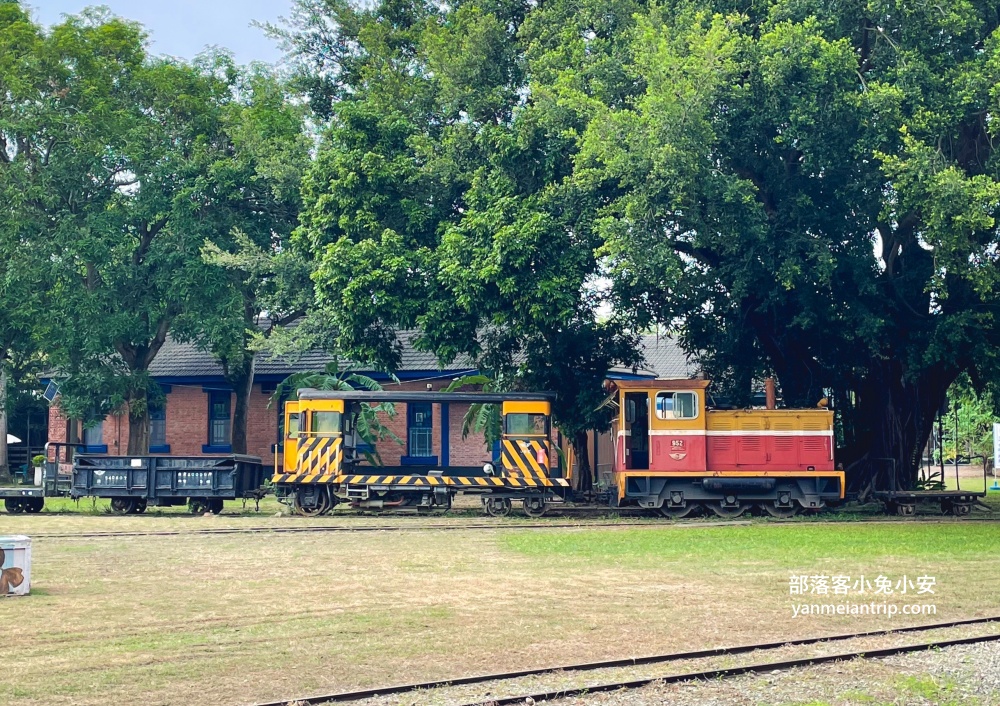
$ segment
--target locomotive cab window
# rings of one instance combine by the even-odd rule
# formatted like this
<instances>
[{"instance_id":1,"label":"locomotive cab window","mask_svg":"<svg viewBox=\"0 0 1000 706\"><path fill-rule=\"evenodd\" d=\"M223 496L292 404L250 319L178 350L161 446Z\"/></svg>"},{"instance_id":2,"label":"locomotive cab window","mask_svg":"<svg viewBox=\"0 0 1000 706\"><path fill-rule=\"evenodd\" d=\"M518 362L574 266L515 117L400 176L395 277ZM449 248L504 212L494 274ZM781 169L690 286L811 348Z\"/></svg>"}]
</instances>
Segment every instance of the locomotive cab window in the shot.
<instances>
[{"instance_id":1,"label":"locomotive cab window","mask_svg":"<svg viewBox=\"0 0 1000 706\"><path fill-rule=\"evenodd\" d=\"M655 406L657 417L662 420L693 419L698 416L698 401L697 394L693 392L659 392L656 396L656 402Z\"/></svg>"},{"instance_id":2,"label":"locomotive cab window","mask_svg":"<svg viewBox=\"0 0 1000 706\"><path fill-rule=\"evenodd\" d=\"M299 413L293 412L288 414L287 433L287 438L293 439L299 437Z\"/></svg>"},{"instance_id":3,"label":"locomotive cab window","mask_svg":"<svg viewBox=\"0 0 1000 706\"><path fill-rule=\"evenodd\" d=\"M505 433L509 435L526 436L547 436L549 431L549 416L544 414L524 413L507 413L504 418L505 428Z\"/></svg>"},{"instance_id":4,"label":"locomotive cab window","mask_svg":"<svg viewBox=\"0 0 1000 706\"><path fill-rule=\"evenodd\" d=\"M334 411L313 411L311 415L311 424L310 431L317 436L332 436L341 432L341 423L342 413Z\"/></svg>"}]
</instances>

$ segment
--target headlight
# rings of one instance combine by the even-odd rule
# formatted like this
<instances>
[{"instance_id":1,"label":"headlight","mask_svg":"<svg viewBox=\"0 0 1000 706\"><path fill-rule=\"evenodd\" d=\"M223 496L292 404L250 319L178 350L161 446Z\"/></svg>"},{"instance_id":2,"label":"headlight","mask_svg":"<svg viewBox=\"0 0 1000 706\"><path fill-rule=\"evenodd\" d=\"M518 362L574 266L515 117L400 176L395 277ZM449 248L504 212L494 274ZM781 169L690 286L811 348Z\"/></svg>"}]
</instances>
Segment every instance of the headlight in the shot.
<instances>
[{"instance_id":1,"label":"headlight","mask_svg":"<svg viewBox=\"0 0 1000 706\"><path fill-rule=\"evenodd\" d=\"M483 466L483 470L486 475L492 475L495 471L495 466L491 463L485 463Z\"/></svg>"}]
</instances>

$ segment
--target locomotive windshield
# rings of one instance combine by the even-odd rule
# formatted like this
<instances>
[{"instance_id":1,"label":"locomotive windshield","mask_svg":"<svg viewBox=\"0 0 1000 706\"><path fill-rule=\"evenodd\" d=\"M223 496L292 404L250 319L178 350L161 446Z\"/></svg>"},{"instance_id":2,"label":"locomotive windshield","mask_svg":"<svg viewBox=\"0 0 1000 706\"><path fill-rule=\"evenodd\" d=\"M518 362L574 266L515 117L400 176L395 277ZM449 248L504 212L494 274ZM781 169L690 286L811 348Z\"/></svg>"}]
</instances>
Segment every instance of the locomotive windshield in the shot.
<instances>
[{"instance_id":1,"label":"locomotive windshield","mask_svg":"<svg viewBox=\"0 0 1000 706\"><path fill-rule=\"evenodd\" d=\"M508 413L505 417L505 433L509 435L530 436L546 436L548 433L548 416L544 414L522 413Z\"/></svg>"},{"instance_id":2,"label":"locomotive windshield","mask_svg":"<svg viewBox=\"0 0 1000 706\"><path fill-rule=\"evenodd\" d=\"M695 419L698 415L697 395L692 392L659 392L656 396L656 411L658 419Z\"/></svg>"},{"instance_id":3,"label":"locomotive windshield","mask_svg":"<svg viewBox=\"0 0 1000 706\"><path fill-rule=\"evenodd\" d=\"M341 427L342 413L334 411L314 411L311 415L311 423L310 430L314 435L321 436L330 436L341 433Z\"/></svg>"}]
</instances>

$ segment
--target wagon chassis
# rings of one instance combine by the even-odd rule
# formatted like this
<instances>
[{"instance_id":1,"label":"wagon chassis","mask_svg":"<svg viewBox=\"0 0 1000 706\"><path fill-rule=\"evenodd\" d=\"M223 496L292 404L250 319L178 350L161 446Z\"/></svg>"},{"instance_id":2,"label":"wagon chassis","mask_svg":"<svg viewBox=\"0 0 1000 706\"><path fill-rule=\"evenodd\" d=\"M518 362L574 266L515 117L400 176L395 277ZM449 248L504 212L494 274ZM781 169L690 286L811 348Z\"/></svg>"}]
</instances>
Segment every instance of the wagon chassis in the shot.
<instances>
[{"instance_id":1,"label":"wagon chassis","mask_svg":"<svg viewBox=\"0 0 1000 706\"><path fill-rule=\"evenodd\" d=\"M541 517L551 505L564 502L570 484L564 479L539 479L507 476L465 475L445 475L440 471L431 471L425 475L403 474L384 475L386 468L380 468L380 475L347 473L330 477L327 483L281 483L276 485L278 499L291 506L296 513L311 516L325 515L342 502L359 509L429 511L436 508L447 510L458 493L481 496L484 511L488 516L500 517L509 514L515 501L521 501L525 514L531 517Z\"/></svg>"},{"instance_id":2,"label":"wagon chassis","mask_svg":"<svg viewBox=\"0 0 1000 706\"><path fill-rule=\"evenodd\" d=\"M987 495L987 483L985 467L983 474L983 492L963 490L911 490L899 489L898 470L895 459L875 459L886 467L888 489L871 491L871 496L883 504L888 514L894 514L902 516L910 516L915 515L917 504L940 504L942 513L963 517L970 514L973 506L981 501ZM960 481L956 474L956 483Z\"/></svg>"}]
</instances>

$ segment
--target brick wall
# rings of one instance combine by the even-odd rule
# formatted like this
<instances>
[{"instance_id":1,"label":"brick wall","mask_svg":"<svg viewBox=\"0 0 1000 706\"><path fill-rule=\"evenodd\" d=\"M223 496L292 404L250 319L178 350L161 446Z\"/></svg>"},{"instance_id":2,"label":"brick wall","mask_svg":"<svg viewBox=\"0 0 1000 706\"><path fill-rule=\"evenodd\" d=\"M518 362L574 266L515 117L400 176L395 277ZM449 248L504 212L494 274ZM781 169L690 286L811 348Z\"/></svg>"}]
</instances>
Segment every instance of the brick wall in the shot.
<instances>
[{"instance_id":1,"label":"brick wall","mask_svg":"<svg viewBox=\"0 0 1000 706\"><path fill-rule=\"evenodd\" d=\"M48 434L48 441L53 442L65 442L67 429L66 425L67 420L60 409L56 404L49 407Z\"/></svg>"},{"instance_id":2,"label":"brick wall","mask_svg":"<svg viewBox=\"0 0 1000 706\"><path fill-rule=\"evenodd\" d=\"M208 442L208 394L199 386L174 385L166 396L165 415L166 441L170 448L171 455L186 456L202 454L202 446Z\"/></svg>"},{"instance_id":3,"label":"brick wall","mask_svg":"<svg viewBox=\"0 0 1000 706\"><path fill-rule=\"evenodd\" d=\"M130 426L127 414L123 412L115 415L109 415L104 421L102 429L102 443L107 446L108 453L118 455L127 453L129 430Z\"/></svg>"},{"instance_id":4,"label":"brick wall","mask_svg":"<svg viewBox=\"0 0 1000 706\"><path fill-rule=\"evenodd\" d=\"M263 393L259 384L255 384L252 389L249 405L248 416L248 454L261 457L266 465L273 465L275 461L273 448L277 441L278 429L278 419L280 405L276 403L268 407L271 397L271 393Z\"/></svg>"},{"instance_id":5,"label":"brick wall","mask_svg":"<svg viewBox=\"0 0 1000 706\"><path fill-rule=\"evenodd\" d=\"M470 405L464 404L449 404L449 412L450 464L454 466L480 466L492 459L492 450L486 447L484 435L480 433L471 432L466 439L462 439L462 431L463 421Z\"/></svg>"}]
</instances>

